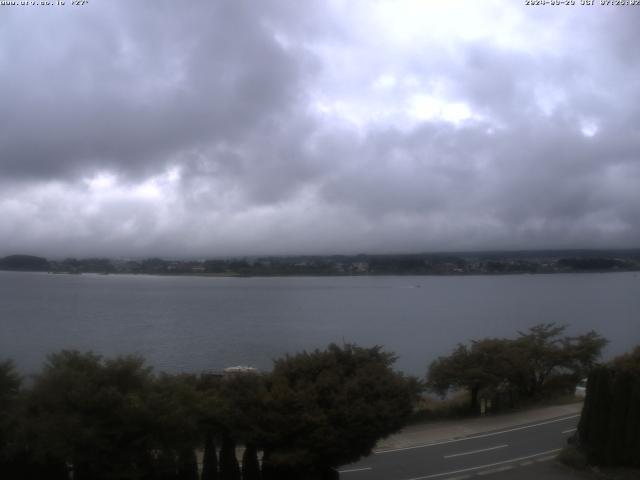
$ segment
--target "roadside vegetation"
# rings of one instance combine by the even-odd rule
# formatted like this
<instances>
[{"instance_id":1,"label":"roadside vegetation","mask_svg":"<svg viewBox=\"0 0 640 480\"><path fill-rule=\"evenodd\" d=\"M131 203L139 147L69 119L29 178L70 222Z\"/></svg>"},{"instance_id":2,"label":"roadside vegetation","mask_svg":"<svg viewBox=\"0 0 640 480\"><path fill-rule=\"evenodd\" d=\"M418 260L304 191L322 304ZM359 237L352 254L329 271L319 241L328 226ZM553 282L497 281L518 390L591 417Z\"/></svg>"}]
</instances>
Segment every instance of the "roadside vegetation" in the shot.
<instances>
[{"instance_id":1,"label":"roadside vegetation","mask_svg":"<svg viewBox=\"0 0 640 480\"><path fill-rule=\"evenodd\" d=\"M513 339L489 338L458 345L450 355L432 362L425 383L393 371L394 355L379 347L363 348L353 345L330 345L325 349L277 358L270 373L235 371L222 374L155 374L140 356L104 358L89 352L63 351L50 355L38 374L23 379L10 361L0 362L0 478L11 480L237 480L338 479L336 468L368 455L379 440L401 429L411 421L480 414L483 408L497 410L526 405L573 393L576 384L593 370L606 341L594 331L575 337L564 336L565 327L541 323ZM632 371L640 353L618 359L615 368ZM590 434L585 433L581 444L591 459ZM615 392L622 391L618 381L607 383ZM589 393L586 404L594 405L594 394ZM583 454L569 452L578 463ZM590 385L598 379L591 372ZM638 393L634 389L630 398L636 399ZM581 425L581 431L595 431ZM433 394L446 397L439 401ZM624 420L616 417L617 426Z\"/></svg>"},{"instance_id":2,"label":"roadside vegetation","mask_svg":"<svg viewBox=\"0 0 640 480\"><path fill-rule=\"evenodd\" d=\"M378 347L362 348L352 345L331 345L326 349L277 359L270 374L247 373L184 375L154 374L141 358L133 356L105 359L91 353L64 351L49 356L41 371L31 379L21 379L10 361L0 362L0 478L10 480L125 480L185 480L324 479L339 477L334 467L354 461L369 453L378 440L400 429L410 416L418 394L418 382L393 371L394 356Z\"/></svg>"},{"instance_id":3,"label":"roadside vegetation","mask_svg":"<svg viewBox=\"0 0 640 480\"><path fill-rule=\"evenodd\" d=\"M519 332L518 338L487 338L458 345L449 356L440 357L431 364L428 370L426 383L428 390L444 398L444 404L454 415L464 413L460 400L465 397L467 414L477 414L487 410L498 411L542 402L546 400L572 396L578 383L587 376L598 360L607 341L593 330L578 336L564 336L566 327L550 323L536 325L525 332Z\"/></svg>"},{"instance_id":4,"label":"roadside vegetation","mask_svg":"<svg viewBox=\"0 0 640 480\"><path fill-rule=\"evenodd\" d=\"M618 357L609 363L593 369L588 378L586 398L577 432L573 440L573 457L582 458L588 465L606 467L625 467L640 469L640 345L631 352Z\"/></svg>"}]
</instances>

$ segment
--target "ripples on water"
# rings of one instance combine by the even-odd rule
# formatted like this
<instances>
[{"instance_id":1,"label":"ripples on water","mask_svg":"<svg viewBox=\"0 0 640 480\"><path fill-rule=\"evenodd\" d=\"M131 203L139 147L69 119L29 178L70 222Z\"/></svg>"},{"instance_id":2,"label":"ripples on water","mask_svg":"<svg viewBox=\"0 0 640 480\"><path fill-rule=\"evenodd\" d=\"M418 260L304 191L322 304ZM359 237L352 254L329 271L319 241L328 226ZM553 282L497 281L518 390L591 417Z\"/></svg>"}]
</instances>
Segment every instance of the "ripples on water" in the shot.
<instances>
[{"instance_id":1,"label":"ripples on water","mask_svg":"<svg viewBox=\"0 0 640 480\"><path fill-rule=\"evenodd\" d=\"M0 357L12 357L23 372L37 371L47 353L66 348L89 349L105 355L140 353L157 369L169 371L198 371L242 364L269 370L273 358L305 349L321 348L330 342L354 342L364 346L379 344L399 355L397 367L410 374L423 375L431 359L449 352L459 342L490 336L511 336L541 321L569 324L569 334L595 329L611 341L606 353L614 356L640 343L640 275L633 273L484 276L397 276L241 278L175 277L120 275L64 275L0 272Z\"/></svg>"}]
</instances>

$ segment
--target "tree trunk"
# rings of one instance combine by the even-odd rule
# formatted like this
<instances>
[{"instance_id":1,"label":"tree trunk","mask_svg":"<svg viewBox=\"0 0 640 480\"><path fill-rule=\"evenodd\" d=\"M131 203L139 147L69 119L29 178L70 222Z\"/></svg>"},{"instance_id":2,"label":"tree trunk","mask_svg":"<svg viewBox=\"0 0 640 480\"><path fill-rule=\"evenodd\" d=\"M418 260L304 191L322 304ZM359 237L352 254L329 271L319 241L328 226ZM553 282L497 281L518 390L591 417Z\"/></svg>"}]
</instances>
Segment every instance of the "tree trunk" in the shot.
<instances>
[{"instance_id":1,"label":"tree trunk","mask_svg":"<svg viewBox=\"0 0 640 480\"><path fill-rule=\"evenodd\" d=\"M478 413L479 411L479 405L478 401L479 391L480 389L478 385L474 385L471 389L470 392L471 396L470 403L470 410L474 413Z\"/></svg>"}]
</instances>

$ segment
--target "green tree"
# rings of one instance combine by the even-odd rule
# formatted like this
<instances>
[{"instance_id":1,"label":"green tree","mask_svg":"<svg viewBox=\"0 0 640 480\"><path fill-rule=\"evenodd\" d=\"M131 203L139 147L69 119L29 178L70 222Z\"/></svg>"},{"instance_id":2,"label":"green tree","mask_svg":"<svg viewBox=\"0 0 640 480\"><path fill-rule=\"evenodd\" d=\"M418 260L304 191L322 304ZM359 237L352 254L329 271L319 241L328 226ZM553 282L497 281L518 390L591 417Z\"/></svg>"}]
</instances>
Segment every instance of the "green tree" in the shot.
<instances>
[{"instance_id":1,"label":"green tree","mask_svg":"<svg viewBox=\"0 0 640 480\"><path fill-rule=\"evenodd\" d=\"M17 374L13 362L8 360L0 362L0 478L9 478L17 473L15 470L20 468L17 464L17 460L15 452L16 432L17 425L16 420L18 409L17 402L21 384L21 377Z\"/></svg>"},{"instance_id":2,"label":"green tree","mask_svg":"<svg viewBox=\"0 0 640 480\"><path fill-rule=\"evenodd\" d=\"M38 455L33 451L27 429L27 425L30 413L25 400L25 391L21 391L22 383L21 378L17 373L12 361L2 361L0 365L0 478L4 479L37 480L44 478L48 480L68 480L68 471L64 462L54 458L46 453Z\"/></svg>"},{"instance_id":3,"label":"green tree","mask_svg":"<svg viewBox=\"0 0 640 480\"><path fill-rule=\"evenodd\" d=\"M73 465L74 479L81 480L85 479L142 478L146 472L142 471L149 451L153 444L149 433L153 431L154 414L148 410L146 399L152 380L150 369L144 366L143 360L137 357L123 357L112 360L103 360L97 355L72 351L64 351L49 357L42 372L38 375L28 396L29 422L28 427L34 440L36 455L52 458Z\"/></svg>"},{"instance_id":4,"label":"green tree","mask_svg":"<svg viewBox=\"0 0 640 480\"><path fill-rule=\"evenodd\" d=\"M220 473L219 478L222 480L240 480L241 476L241 472L236 455L236 443L230 433L224 433L222 440L222 444L220 454Z\"/></svg>"},{"instance_id":5,"label":"green tree","mask_svg":"<svg viewBox=\"0 0 640 480\"><path fill-rule=\"evenodd\" d=\"M175 452L167 448L163 448L158 454L156 471L158 480L177 480L178 472L178 466Z\"/></svg>"},{"instance_id":6,"label":"green tree","mask_svg":"<svg viewBox=\"0 0 640 480\"><path fill-rule=\"evenodd\" d=\"M202 476L201 480L218 480L218 465L215 441L214 433L207 431L205 434L205 440L203 456L203 463Z\"/></svg>"},{"instance_id":7,"label":"green tree","mask_svg":"<svg viewBox=\"0 0 640 480\"><path fill-rule=\"evenodd\" d=\"M0 408L1 408L0 412L4 411L15 399L17 397L21 383L21 379L15 369L15 366L11 360L6 360L1 362L0 363Z\"/></svg>"},{"instance_id":8,"label":"green tree","mask_svg":"<svg viewBox=\"0 0 640 480\"><path fill-rule=\"evenodd\" d=\"M260 418L264 414L266 391L266 384L264 376L253 372L239 372L231 374L227 374L220 378L210 379L203 383L203 422L205 432L212 436L217 433L222 445L220 452L220 479L237 479L240 475L240 470L235 453L235 447L236 443L244 446L249 453L256 452L264 437L260 424ZM251 469L251 461L245 466Z\"/></svg>"},{"instance_id":9,"label":"green tree","mask_svg":"<svg viewBox=\"0 0 640 480\"><path fill-rule=\"evenodd\" d=\"M242 480L260 480L260 467L257 456L257 447L253 444L247 444L245 450L243 454L242 467Z\"/></svg>"},{"instance_id":10,"label":"green tree","mask_svg":"<svg viewBox=\"0 0 640 480\"><path fill-rule=\"evenodd\" d=\"M566 331L566 326L559 326L553 323L537 324L530 328L528 332L519 332L520 337L515 341L515 347L519 353L522 371L520 389L530 398L538 396L543 392L547 383L552 376L563 375L570 377L571 383L568 389L572 390L580 379L586 376L596 363L607 341L593 330L578 337L560 336Z\"/></svg>"},{"instance_id":11,"label":"green tree","mask_svg":"<svg viewBox=\"0 0 640 480\"><path fill-rule=\"evenodd\" d=\"M153 421L151 425L151 431L154 441L154 448L171 450L179 454L189 456L188 452L203 444L200 427L201 413L201 395L197 389L197 377L189 374L170 375L163 373L157 377L150 387L146 400L146 407L149 413L153 415Z\"/></svg>"},{"instance_id":12,"label":"green tree","mask_svg":"<svg viewBox=\"0 0 640 480\"><path fill-rule=\"evenodd\" d=\"M453 389L465 389L469 391L470 397L469 409L474 412L479 412L479 399L482 392L492 395L499 389L505 385L509 389L519 374L518 364L519 360L509 339L488 339L473 341L469 347L460 343L448 357L440 357L430 365L427 376L427 385L433 391L443 396Z\"/></svg>"},{"instance_id":13,"label":"green tree","mask_svg":"<svg viewBox=\"0 0 640 480\"><path fill-rule=\"evenodd\" d=\"M418 382L393 371L391 367L396 358L379 347L363 348L348 344L341 347L332 343L326 350L289 356L276 360L267 384L268 394L261 424L265 437L263 441L265 470L262 477L286 478L320 478L336 467L354 461L370 453L378 440L400 429L411 415L418 391Z\"/></svg>"},{"instance_id":14,"label":"green tree","mask_svg":"<svg viewBox=\"0 0 640 480\"><path fill-rule=\"evenodd\" d=\"M576 337L562 336L566 327L549 323L536 325L525 332L519 332L519 337L515 339L493 338L472 341L470 346L459 344L449 356L440 357L430 365L427 375L427 385L434 392L445 395L452 389L463 389L470 392L470 410L477 412L479 408L479 400L481 393L489 398L506 394L512 407L517 396L532 399L545 394L554 394L561 390L568 392L573 391L578 381L587 375L594 366L607 341L594 331Z\"/></svg>"},{"instance_id":15,"label":"green tree","mask_svg":"<svg viewBox=\"0 0 640 480\"><path fill-rule=\"evenodd\" d=\"M633 351L615 359L610 364L600 366L592 370L589 376L585 401L578 428L577 439L578 446L585 452L590 463L600 465L640 467L640 459L638 455L640 451L640 346Z\"/></svg>"},{"instance_id":16,"label":"green tree","mask_svg":"<svg viewBox=\"0 0 640 480\"><path fill-rule=\"evenodd\" d=\"M623 354L613 359L612 364L615 368L620 370L630 372L628 373L640 374L640 345L634 348L631 352Z\"/></svg>"},{"instance_id":17,"label":"green tree","mask_svg":"<svg viewBox=\"0 0 640 480\"><path fill-rule=\"evenodd\" d=\"M197 461L197 458L195 452L192 448L185 448L178 453L178 466L177 470L178 472L177 476L178 480L199 480Z\"/></svg>"}]
</instances>

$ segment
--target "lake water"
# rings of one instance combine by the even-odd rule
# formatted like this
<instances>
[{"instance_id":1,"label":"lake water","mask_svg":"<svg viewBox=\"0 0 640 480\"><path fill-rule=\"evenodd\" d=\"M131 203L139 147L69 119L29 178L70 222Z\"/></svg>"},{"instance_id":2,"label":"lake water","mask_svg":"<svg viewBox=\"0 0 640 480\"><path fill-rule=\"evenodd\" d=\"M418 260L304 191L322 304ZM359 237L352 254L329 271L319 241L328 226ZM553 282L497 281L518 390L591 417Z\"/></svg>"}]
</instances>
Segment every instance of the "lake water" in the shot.
<instances>
[{"instance_id":1,"label":"lake water","mask_svg":"<svg viewBox=\"0 0 640 480\"><path fill-rule=\"evenodd\" d=\"M0 272L0 358L12 357L22 372L36 372L47 354L65 348L91 350L105 355L141 353L156 370L196 372L236 365L249 365L268 370L273 359L285 353L326 346L330 342L354 342L365 347L379 344L399 355L397 368L411 374L423 375L431 359L450 352L457 342L492 336L511 336L539 322L556 322L569 325L568 332L574 334L594 329L610 340L606 356L617 355L640 343L640 275L636 273L433 277L427 276L238 278L176 277L117 275L64 275Z\"/></svg>"}]
</instances>

